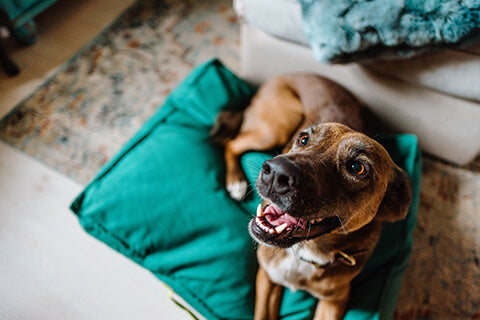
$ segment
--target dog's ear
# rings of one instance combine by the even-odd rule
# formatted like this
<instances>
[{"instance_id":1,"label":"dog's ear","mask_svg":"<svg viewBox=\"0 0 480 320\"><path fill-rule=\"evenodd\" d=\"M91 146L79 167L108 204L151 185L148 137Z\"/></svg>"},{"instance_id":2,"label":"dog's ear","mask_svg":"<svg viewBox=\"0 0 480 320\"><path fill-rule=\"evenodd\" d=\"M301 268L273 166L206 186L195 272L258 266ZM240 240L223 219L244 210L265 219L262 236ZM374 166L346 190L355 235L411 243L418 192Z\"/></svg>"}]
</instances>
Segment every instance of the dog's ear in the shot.
<instances>
[{"instance_id":1,"label":"dog's ear","mask_svg":"<svg viewBox=\"0 0 480 320\"><path fill-rule=\"evenodd\" d=\"M393 177L388 186L383 200L380 205L377 215L378 218L386 222L393 222L404 218L407 214L412 198L410 184L408 175L403 170L396 166L395 167Z\"/></svg>"}]
</instances>

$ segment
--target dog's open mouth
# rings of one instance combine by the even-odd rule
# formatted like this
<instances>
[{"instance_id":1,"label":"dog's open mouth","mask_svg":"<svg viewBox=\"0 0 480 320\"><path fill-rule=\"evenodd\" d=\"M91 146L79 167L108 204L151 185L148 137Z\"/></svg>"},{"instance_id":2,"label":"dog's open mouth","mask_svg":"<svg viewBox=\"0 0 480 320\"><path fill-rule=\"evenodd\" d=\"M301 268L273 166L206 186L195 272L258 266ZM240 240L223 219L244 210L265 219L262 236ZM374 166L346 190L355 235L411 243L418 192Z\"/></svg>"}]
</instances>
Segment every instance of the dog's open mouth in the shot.
<instances>
[{"instance_id":1,"label":"dog's open mouth","mask_svg":"<svg viewBox=\"0 0 480 320\"><path fill-rule=\"evenodd\" d=\"M251 221L249 226L250 232L255 239L268 245L283 247L288 247L299 241L315 238L331 231L340 226L340 220L336 217L332 217L312 219L307 220L294 217L282 210L276 205L272 203L267 205L263 208L260 204L257 209L256 217Z\"/></svg>"}]
</instances>

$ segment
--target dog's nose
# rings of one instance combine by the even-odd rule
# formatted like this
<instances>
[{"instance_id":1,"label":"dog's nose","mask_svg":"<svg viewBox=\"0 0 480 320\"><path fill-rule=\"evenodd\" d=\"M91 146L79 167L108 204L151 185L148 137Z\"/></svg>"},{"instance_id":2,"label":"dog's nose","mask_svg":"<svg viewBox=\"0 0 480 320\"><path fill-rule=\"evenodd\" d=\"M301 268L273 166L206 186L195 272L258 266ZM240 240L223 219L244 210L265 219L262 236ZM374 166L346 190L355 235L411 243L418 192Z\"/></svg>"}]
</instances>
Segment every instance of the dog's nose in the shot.
<instances>
[{"instance_id":1,"label":"dog's nose","mask_svg":"<svg viewBox=\"0 0 480 320\"><path fill-rule=\"evenodd\" d=\"M280 156L274 158L270 160L265 161L262 167L262 173L261 180L267 185L271 187L271 191L275 192L279 194L285 194L297 187L300 179L300 172L293 162L284 157Z\"/></svg>"}]
</instances>

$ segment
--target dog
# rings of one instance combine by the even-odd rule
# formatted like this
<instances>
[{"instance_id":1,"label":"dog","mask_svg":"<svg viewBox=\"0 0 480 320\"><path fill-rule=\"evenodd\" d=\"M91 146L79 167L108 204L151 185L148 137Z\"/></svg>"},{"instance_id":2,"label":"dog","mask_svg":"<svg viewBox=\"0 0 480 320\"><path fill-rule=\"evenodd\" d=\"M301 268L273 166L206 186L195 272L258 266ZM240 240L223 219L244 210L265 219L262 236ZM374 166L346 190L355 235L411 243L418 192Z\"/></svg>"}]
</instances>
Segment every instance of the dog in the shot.
<instances>
[{"instance_id":1,"label":"dog","mask_svg":"<svg viewBox=\"0 0 480 320\"><path fill-rule=\"evenodd\" d=\"M239 200L245 195L247 183L239 161L240 155L249 150L267 150L284 146L282 154L264 162L256 182L256 190L262 200L253 219L249 223L250 236L260 244L257 251L259 266L256 281L255 319L277 319L284 287L294 290L304 290L320 300L313 319L340 319L344 316L350 292L350 282L361 270L370 256L380 236L383 223L396 221L406 216L411 200L411 193L408 175L394 163L385 148L366 134L365 107L348 91L334 82L313 73L279 75L263 84L243 113L228 111L221 113L212 134L225 146L226 186L232 198Z\"/></svg>"}]
</instances>

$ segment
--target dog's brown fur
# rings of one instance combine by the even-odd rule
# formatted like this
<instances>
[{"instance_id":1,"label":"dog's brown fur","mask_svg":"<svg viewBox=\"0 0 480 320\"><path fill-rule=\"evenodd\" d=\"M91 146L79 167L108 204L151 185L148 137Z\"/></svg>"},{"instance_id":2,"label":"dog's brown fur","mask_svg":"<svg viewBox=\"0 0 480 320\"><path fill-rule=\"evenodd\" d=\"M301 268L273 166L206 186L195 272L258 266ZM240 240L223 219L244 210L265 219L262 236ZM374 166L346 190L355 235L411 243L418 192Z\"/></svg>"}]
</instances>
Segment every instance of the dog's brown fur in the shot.
<instances>
[{"instance_id":1,"label":"dog's brown fur","mask_svg":"<svg viewBox=\"0 0 480 320\"><path fill-rule=\"evenodd\" d=\"M383 222L401 219L406 215L411 198L407 175L395 165L386 151L382 146L361 132L365 131L365 123L362 117L362 106L348 91L331 81L312 74L292 74L277 77L265 83L260 89L245 112L236 138L225 140L226 179L227 187L234 198L241 199L246 191L245 177L239 163L239 156L250 149L266 150L285 145L285 153L265 163L257 181L257 190L263 201L263 207L258 214L260 218L252 219L249 227L251 235L259 242L258 256L260 267L257 276L257 290L255 312L255 319L277 319L284 287L305 290L320 299L314 319L339 319L343 317L349 296L351 280L358 274L371 254L378 240ZM275 208L269 219L289 216L297 225L288 225L287 230L266 232L261 227L261 219L271 229L277 226L273 220L269 221L263 212L268 207ZM219 122L226 123L228 116Z\"/></svg>"}]
</instances>

